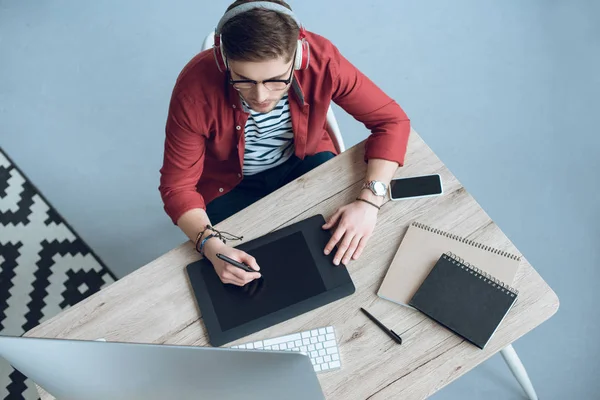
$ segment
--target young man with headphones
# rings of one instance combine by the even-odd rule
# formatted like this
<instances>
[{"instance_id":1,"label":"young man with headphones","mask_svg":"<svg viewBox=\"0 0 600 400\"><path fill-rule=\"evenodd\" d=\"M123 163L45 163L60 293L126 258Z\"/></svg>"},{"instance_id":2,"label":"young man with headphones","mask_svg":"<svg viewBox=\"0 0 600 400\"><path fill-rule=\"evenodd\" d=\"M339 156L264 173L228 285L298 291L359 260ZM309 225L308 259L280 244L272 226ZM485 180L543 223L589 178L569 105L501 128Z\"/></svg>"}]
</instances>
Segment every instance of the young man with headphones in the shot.
<instances>
[{"instance_id":1,"label":"young man with headphones","mask_svg":"<svg viewBox=\"0 0 600 400\"><path fill-rule=\"evenodd\" d=\"M167 214L196 245L197 250L210 260L223 283L243 285L261 276L259 272L246 272L230 265L215 256L220 253L259 270L256 260L247 254L224 244L212 226L330 159L336 154L334 144L325 129L327 110L332 100L372 131L365 144L365 160L368 166L363 186L353 202L338 209L322 228L335 228L331 240L323 251L327 254L337 246L333 263L348 262L359 257L374 229L378 212L395 171L404 161L411 123L400 106L343 57L335 46L326 39L303 28L287 3L280 0L263 1L239 0L232 4L216 26L214 50L201 52L187 64L177 79L171 100L166 128L165 152L159 187Z\"/></svg>"}]
</instances>

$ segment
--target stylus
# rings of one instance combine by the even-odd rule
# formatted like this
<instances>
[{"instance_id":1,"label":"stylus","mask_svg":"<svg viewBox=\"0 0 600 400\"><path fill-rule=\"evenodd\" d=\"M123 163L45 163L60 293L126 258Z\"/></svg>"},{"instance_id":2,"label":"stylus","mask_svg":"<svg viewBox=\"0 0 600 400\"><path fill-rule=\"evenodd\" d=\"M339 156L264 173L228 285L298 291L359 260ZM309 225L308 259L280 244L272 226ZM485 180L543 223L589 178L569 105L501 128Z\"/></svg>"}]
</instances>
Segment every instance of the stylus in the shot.
<instances>
[{"instance_id":1,"label":"stylus","mask_svg":"<svg viewBox=\"0 0 600 400\"><path fill-rule=\"evenodd\" d=\"M377 319L367 311L364 308L360 307L361 311L370 319L381 329L397 343L402 345L402 340L400 336L392 330L389 329L384 325Z\"/></svg>"},{"instance_id":2,"label":"stylus","mask_svg":"<svg viewBox=\"0 0 600 400\"><path fill-rule=\"evenodd\" d=\"M220 259L247 272L257 272L244 263L241 263L226 256L222 254L218 253L215 255Z\"/></svg>"}]
</instances>

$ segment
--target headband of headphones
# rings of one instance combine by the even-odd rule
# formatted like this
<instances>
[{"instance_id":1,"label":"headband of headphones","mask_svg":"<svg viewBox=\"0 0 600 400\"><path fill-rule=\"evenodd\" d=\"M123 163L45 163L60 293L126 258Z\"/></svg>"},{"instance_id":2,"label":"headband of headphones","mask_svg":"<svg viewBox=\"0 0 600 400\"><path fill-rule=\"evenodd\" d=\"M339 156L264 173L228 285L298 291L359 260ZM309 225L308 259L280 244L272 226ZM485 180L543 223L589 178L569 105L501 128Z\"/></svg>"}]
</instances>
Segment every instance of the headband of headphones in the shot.
<instances>
[{"instance_id":1,"label":"headband of headphones","mask_svg":"<svg viewBox=\"0 0 600 400\"><path fill-rule=\"evenodd\" d=\"M251 10L260 8L277 12L291 17L296 22L299 27L302 27L299 21L293 12L289 9L279 4L268 1L257 1L255 2L249 2L241 4L230 10L225 13L219 22L215 31L215 34L220 35L224 24L236 16L243 13Z\"/></svg>"},{"instance_id":2,"label":"headband of headphones","mask_svg":"<svg viewBox=\"0 0 600 400\"><path fill-rule=\"evenodd\" d=\"M305 31L298 19L292 11L281 5L268 1L257 1L253 2L244 3L226 12L220 20L215 31L213 51L216 63L221 72L226 71L227 67L226 58L222 48L221 32L224 25L230 20L236 16L245 12L255 9L262 9L274 11L291 17L297 24L300 29L294 63L294 69L301 70L308 67L310 52L309 44L305 39Z\"/></svg>"}]
</instances>

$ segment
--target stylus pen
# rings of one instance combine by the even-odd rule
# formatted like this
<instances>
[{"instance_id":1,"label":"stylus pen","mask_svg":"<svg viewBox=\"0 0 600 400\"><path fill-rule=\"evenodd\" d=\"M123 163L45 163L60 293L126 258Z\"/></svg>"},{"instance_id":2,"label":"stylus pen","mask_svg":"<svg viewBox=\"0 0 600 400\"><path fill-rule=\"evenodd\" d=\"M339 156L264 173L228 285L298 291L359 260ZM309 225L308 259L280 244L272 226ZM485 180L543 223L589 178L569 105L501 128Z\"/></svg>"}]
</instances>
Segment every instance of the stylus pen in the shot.
<instances>
[{"instance_id":1,"label":"stylus pen","mask_svg":"<svg viewBox=\"0 0 600 400\"><path fill-rule=\"evenodd\" d=\"M241 263L226 256L222 254L218 253L215 255L220 259L247 272L257 272L244 263Z\"/></svg>"},{"instance_id":2,"label":"stylus pen","mask_svg":"<svg viewBox=\"0 0 600 400\"><path fill-rule=\"evenodd\" d=\"M361 311L370 319L381 329L397 343L402 345L402 340L400 336L392 330L389 329L385 326L383 324L367 311L363 308L361 306Z\"/></svg>"}]
</instances>

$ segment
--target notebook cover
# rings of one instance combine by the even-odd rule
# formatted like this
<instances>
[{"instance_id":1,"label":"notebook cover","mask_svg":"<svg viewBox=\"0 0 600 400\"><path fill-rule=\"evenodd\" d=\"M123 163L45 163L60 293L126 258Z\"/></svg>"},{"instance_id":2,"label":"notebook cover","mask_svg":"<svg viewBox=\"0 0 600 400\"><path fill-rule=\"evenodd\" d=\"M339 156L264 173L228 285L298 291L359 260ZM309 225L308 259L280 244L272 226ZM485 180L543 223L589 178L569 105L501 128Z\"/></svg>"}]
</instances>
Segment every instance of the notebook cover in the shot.
<instances>
[{"instance_id":1,"label":"notebook cover","mask_svg":"<svg viewBox=\"0 0 600 400\"><path fill-rule=\"evenodd\" d=\"M518 292L504 284L475 268L465 266L450 255L444 254L435 265L411 300L410 305L482 349L484 348L517 299Z\"/></svg>"},{"instance_id":2,"label":"notebook cover","mask_svg":"<svg viewBox=\"0 0 600 400\"><path fill-rule=\"evenodd\" d=\"M427 226L414 221L409 227L378 291L378 296L393 302L410 307L408 303L438 260L440 256L446 252L454 253L482 269L489 274L508 284L512 284L518 268L520 260L518 256L489 247Z\"/></svg>"}]
</instances>

